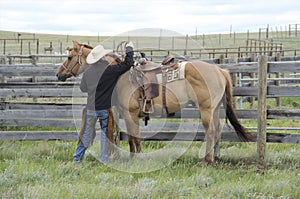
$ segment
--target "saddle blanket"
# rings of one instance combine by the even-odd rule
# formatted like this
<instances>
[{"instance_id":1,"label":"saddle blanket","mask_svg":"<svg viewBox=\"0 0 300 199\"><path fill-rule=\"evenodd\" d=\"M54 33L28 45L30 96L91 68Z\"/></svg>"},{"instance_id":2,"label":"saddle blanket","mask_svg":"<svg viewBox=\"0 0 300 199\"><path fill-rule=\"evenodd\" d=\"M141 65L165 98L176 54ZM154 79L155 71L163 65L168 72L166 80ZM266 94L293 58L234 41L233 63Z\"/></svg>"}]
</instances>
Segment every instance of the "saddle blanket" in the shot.
<instances>
[{"instance_id":1,"label":"saddle blanket","mask_svg":"<svg viewBox=\"0 0 300 199\"><path fill-rule=\"evenodd\" d=\"M185 66L187 62L182 62L178 63L178 68L175 70L171 70L167 71L167 83L178 80L184 79L185 77ZM160 73L156 75L157 77L158 84L162 84L162 73Z\"/></svg>"}]
</instances>

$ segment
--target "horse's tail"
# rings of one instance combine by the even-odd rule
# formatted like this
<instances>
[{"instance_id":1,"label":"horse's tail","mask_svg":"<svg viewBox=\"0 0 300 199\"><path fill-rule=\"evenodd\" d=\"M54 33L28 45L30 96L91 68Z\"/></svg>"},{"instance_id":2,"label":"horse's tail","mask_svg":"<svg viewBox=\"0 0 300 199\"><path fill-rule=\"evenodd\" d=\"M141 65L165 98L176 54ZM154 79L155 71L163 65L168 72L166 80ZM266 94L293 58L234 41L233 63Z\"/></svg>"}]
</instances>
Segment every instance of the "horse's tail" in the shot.
<instances>
[{"instance_id":1,"label":"horse's tail","mask_svg":"<svg viewBox=\"0 0 300 199\"><path fill-rule=\"evenodd\" d=\"M226 115L229 120L231 124L234 128L237 134L241 141L245 142L253 140L252 135L242 126L238 120L236 113L233 107L232 100L232 87L231 78L229 72L226 70L220 69L226 80L226 84L225 91L223 98L223 104L226 111Z\"/></svg>"}]
</instances>

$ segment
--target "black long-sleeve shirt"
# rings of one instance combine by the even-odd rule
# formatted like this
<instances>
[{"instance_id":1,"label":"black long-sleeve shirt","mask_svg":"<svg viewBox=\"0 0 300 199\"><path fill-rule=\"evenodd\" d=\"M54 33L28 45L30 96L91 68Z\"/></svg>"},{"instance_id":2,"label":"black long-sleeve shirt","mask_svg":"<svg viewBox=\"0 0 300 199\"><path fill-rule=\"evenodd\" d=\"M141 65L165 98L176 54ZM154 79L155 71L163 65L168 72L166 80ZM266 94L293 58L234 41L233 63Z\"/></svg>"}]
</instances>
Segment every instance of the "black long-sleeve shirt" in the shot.
<instances>
[{"instance_id":1,"label":"black long-sleeve shirt","mask_svg":"<svg viewBox=\"0 0 300 199\"><path fill-rule=\"evenodd\" d=\"M133 50L130 46L126 48L126 53L125 60L122 62L118 64L109 66L105 69L98 82L95 95L95 110L99 110L106 109L110 108L112 105L112 94L117 82L118 78L124 73L129 70L131 66L133 66L134 62L133 57Z\"/></svg>"},{"instance_id":2,"label":"black long-sleeve shirt","mask_svg":"<svg viewBox=\"0 0 300 199\"><path fill-rule=\"evenodd\" d=\"M90 110L95 110L95 96L97 85L101 76L105 70L108 64L106 61L100 60L99 61L91 65L84 73L81 80L80 89L81 91L86 93L88 94L87 99L87 109Z\"/></svg>"}]
</instances>

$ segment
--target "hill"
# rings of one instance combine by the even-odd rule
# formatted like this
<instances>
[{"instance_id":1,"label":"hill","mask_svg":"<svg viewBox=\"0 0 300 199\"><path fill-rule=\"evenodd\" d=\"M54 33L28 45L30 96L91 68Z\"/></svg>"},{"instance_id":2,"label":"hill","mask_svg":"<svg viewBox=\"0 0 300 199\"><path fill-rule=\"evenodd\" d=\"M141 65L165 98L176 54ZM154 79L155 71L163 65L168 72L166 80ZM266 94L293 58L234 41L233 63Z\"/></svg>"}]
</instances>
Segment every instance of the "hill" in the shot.
<instances>
[{"instance_id":1,"label":"hill","mask_svg":"<svg viewBox=\"0 0 300 199\"><path fill-rule=\"evenodd\" d=\"M194 35L190 36L186 35L175 34L171 36L170 31L159 29L149 29L148 31L159 32L156 34L152 34L152 36L147 36L143 31L143 34L139 34L138 30L115 36L88 36L66 35L42 34L30 33L22 32L0 31L0 54L21 54L25 55L32 54L40 54L47 53L43 50L52 44L53 49L52 53L59 54L64 53L67 47L72 45L72 40L76 40L82 43L86 43L94 46L100 43L104 45L106 48L115 49L118 44L122 41L126 41L130 40L134 42L136 49L194 49L207 48L232 47L236 48L247 45L247 39L260 39L270 42L283 43L283 50L292 49L300 49L300 34L296 35L291 35L286 31L272 31L267 33L265 32L217 34L210 34ZM293 55L294 51L290 53Z\"/></svg>"}]
</instances>

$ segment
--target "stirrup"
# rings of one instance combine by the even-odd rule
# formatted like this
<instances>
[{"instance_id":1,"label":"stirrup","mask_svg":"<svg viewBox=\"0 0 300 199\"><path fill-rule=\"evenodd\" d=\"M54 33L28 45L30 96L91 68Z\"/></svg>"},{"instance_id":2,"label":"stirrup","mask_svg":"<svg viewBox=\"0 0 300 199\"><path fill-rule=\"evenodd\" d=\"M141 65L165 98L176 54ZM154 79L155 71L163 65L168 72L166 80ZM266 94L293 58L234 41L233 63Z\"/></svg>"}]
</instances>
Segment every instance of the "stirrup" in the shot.
<instances>
[{"instance_id":1,"label":"stirrup","mask_svg":"<svg viewBox=\"0 0 300 199\"><path fill-rule=\"evenodd\" d=\"M147 114L150 114L154 112L154 106L152 98L151 100L145 100L144 101L143 107L142 111ZM150 101L150 106L151 104L149 111L146 111L146 105L148 101Z\"/></svg>"}]
</instances>

